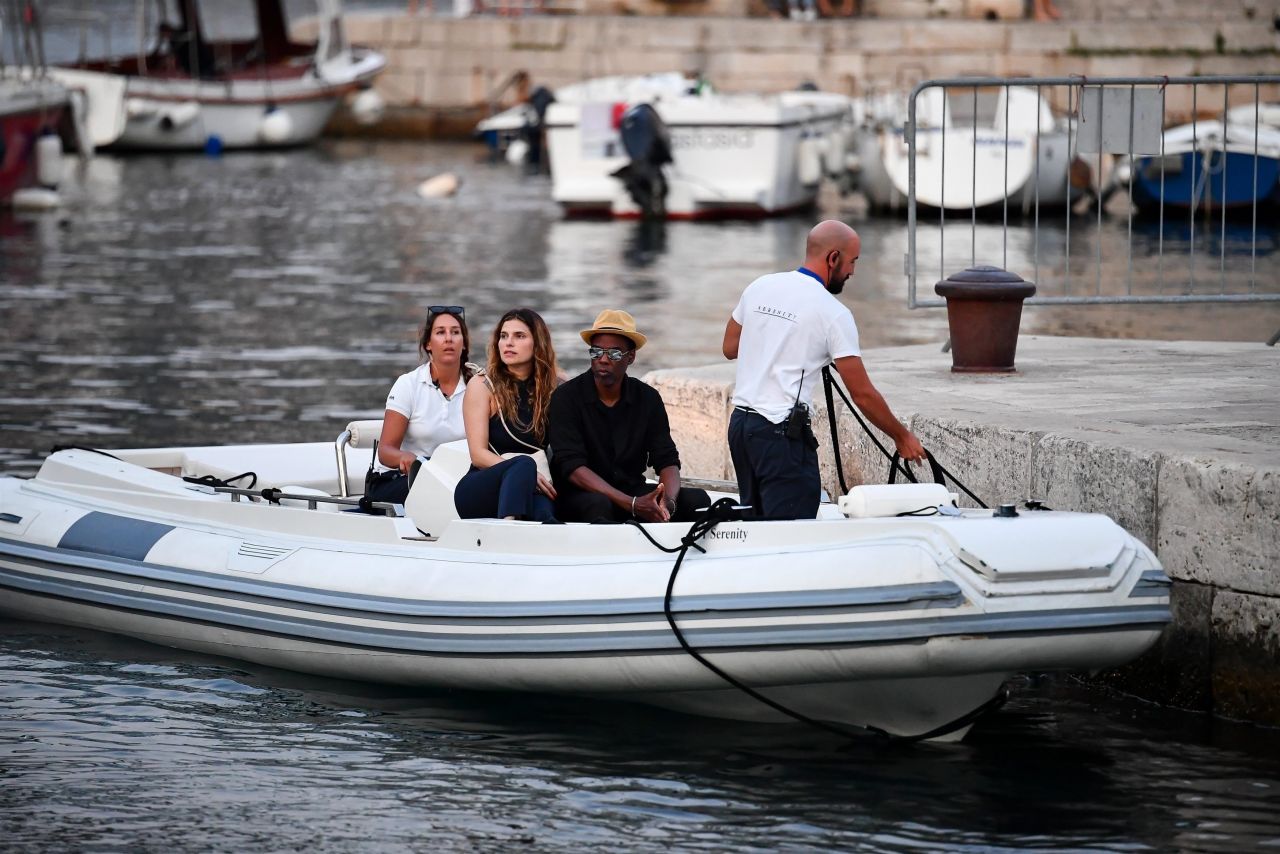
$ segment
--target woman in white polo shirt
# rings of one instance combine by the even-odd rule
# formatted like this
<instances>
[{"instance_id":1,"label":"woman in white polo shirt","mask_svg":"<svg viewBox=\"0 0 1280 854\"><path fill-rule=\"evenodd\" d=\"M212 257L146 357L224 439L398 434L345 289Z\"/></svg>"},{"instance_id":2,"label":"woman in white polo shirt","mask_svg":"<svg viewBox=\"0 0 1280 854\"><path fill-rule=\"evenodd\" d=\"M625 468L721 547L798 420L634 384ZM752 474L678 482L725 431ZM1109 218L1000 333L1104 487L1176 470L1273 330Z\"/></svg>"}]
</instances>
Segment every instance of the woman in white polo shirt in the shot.
<instances>
[{"instance_id":1,"label":"woman in white polo shirt","mask_svg":"<svg viewBox=\"0 0 1280 854\"><path fill-rule=\"evenodd\" d=\"M410 470L416 460L430 458L439 444L465 438L462 409L467 382L474 371L469 364L469 337L463 306L430 305L419 344L424 363L414 370L399 376L388 395L374 473L366 485L366 494L371 500L402 503L408 495Z\"/></svg>"}]
</instances>

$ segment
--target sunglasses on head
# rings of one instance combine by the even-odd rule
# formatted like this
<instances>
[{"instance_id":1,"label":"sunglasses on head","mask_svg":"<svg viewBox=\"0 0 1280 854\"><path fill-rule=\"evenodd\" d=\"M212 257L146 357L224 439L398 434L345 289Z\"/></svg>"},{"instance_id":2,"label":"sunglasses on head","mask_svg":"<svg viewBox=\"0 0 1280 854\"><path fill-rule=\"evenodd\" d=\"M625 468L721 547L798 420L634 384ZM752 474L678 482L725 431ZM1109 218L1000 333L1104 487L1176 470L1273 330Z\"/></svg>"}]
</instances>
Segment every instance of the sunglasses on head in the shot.
<instances>
[{"instance_id":1,"label":"sunglasses on head","mask_svg":"<svg viewBox=\"0 0 1280 854\"><path fill-rule=\"evenodd\" d=\"M444 314L456 315L459 319L465 319L465 307L456 305L432 305L427 308L429 318L433 318L437 315Z\"/></svg>"},{"instance_id":2,"label":"sunglasses on head","mask_svg":"<svg viewBox=\"0 0 1280 854\"><path fill-rule=\"evenodd\" d=\"M612 362L618 362L622 360L628 351L618 348L604 348L593 346L589 346L588 350L591 360L595 360L605 356Z\"/></svg>"}]
</instances>

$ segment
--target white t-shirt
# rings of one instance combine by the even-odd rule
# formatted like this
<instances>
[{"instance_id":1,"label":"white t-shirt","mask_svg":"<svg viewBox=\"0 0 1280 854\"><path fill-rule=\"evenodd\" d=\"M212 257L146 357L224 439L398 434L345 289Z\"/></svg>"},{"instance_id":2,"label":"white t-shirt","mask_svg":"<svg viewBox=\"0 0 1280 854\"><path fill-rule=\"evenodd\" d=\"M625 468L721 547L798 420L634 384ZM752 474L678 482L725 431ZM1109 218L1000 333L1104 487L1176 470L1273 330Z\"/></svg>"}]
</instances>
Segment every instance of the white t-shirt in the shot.
<instances>
[{"instance_id":1,"label":"white t-shirt","mask_svg":"<svg viewBox=\"0 0 1280 854\"><path fill-rule=\"evenodd\" d=\"M783 421L796 401L809 405L820 369L838 358L860 355L858 331L852 313L813 277L797 270L764 275L747 287L731 316L742 327L732 405L752 408L775 424Z\"/></svg>"},{"instance_id":2,"label":"white t-shirt","mask_svg":"<svg viewBox=\"0 0 1280 854\"><path fill-rule=\"evenodd\" d=\"M385 408L405 416L409 422L400 448L421 457L429 457L440 444L465 438L462 410L466 384L461 377L453 395L447 397L432 379L429 364L425 364L400 376L394 384L388 396ZM376 470L385 471L389 469L378 461Z\"/></svg>"}]
</instances>

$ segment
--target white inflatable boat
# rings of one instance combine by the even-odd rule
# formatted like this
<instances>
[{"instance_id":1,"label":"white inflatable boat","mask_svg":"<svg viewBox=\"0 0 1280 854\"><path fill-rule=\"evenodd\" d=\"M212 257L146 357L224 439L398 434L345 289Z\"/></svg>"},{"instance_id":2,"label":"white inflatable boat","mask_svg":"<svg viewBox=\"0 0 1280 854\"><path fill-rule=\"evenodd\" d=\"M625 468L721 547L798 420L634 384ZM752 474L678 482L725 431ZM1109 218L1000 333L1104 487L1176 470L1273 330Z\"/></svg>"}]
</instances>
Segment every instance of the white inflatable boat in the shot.
<instances>
[{"instance_id":1,"label":"white inflatable boat","mask_svg":"<svg viewBox=\"0 0 1280 854\"><path fill-rule=\"evenodd\" d=\"M355 425L337 451L329 444L54 452L33 479L0 477L0 612L12 617L95 628L167 645L323 675L404 685L605 696L731 719L784 722L788 716L729 683L683 648L663 608L674 560L632 525L558 525L455 518L450 489L468 466L464 443L443 447L424 466L405 505L375 507L387 516L355 511L343 496L358 489L377 427ZM1153 553L1105 516L1025 509L1007 518L976 510L954 511L943 486L857 487L813 520L786 522L721 521L687 552L669 597L669 613L689 647L733 679L798 715L840 726L875 728L896 736L959 738L1012 674L1025 670L1096 669L1122 664L1150 647L1170 618L1167 581ZM664 546L678 547L689 525L654 524L646 532ZM897 511L940 508L950 515L896 516ZM256 470L257 485L233 476ZM179 476L206 477L213 485L188 482Z\"/></svg>"}]
</instances>

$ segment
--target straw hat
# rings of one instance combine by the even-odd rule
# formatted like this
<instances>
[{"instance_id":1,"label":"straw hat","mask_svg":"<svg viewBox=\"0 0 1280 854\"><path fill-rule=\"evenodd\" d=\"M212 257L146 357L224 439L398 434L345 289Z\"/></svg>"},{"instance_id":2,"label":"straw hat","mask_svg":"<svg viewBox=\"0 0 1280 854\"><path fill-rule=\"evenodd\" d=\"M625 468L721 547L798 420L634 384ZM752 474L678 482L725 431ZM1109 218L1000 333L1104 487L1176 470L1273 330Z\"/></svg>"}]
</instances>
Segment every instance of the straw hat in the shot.
<instances>
[{"instance_id":1,"label":"straw hat","mask_svg":"<svg viewBox=\"0 0 1280 854\"><path fill-rule=\"evenodd\" d=\"M599 313L590 329L582 330L580 334L585 343L590 344L593 336L600 334L613 334L628 338L635 344L636 349L643 347L647 340L646 336L637 331L635 320L627 311L609 309Z\"/></svg>"}]
</instances>

